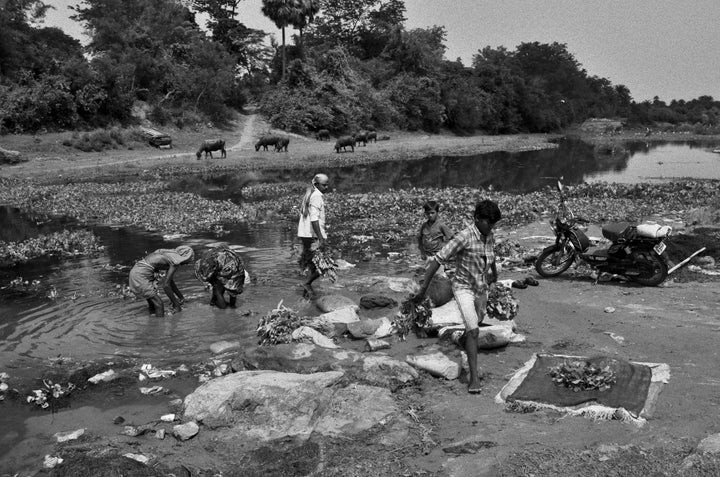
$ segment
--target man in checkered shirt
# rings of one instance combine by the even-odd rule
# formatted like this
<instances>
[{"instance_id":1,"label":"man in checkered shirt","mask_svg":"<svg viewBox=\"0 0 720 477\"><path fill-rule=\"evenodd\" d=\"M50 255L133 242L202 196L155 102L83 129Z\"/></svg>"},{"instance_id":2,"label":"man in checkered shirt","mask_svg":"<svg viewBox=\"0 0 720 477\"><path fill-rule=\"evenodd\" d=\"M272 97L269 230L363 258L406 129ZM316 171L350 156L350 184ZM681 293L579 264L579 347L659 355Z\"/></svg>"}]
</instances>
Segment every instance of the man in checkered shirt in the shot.
<instances>
[{"instance_id":1,"label":"man in checkered shirt","mask_svg":"<svg viewBox=\"0 0 720 477\"><path fill-rule=\"evenodd\" d=\"M454 255L456 268L452 283L453 292L465 324L465 347L470 371L468 392L475 394L482 390L478 376L477 357L479 326L486 314L486 310L489 287L497 281L497 271L495 262L493 226L501 219L501 213L497 204L489 200L483 200L477 203L474 214L474 223L458 233L446 243L430 262L426 270L423 283L418 293L413 296L413 301L418 302L422 301L431 280L442 262L448 262Z\"/></svg>"}]
</instances>

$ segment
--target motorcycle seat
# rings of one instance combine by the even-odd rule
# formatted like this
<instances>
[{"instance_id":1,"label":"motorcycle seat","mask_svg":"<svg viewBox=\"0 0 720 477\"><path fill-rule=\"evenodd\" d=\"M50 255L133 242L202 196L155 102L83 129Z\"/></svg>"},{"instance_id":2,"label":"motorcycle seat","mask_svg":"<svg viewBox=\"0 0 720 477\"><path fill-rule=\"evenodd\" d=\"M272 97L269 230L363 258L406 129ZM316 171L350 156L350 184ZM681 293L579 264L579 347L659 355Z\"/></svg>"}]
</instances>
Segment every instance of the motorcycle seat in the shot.
<instances>
[{"instance_id":1,"label":"motorcycle seat","mask_svg":"<svg viewBox=\"0 0 720 477\"><path fill-rule=\"evenodd\" d=\"M615 242L621 238L626 237L629 232L635 227L635 224L627 222L619 222L617 223L611 223L606 225L602 227L602 235L609 240Z\"/></svg>"}]
</instances>

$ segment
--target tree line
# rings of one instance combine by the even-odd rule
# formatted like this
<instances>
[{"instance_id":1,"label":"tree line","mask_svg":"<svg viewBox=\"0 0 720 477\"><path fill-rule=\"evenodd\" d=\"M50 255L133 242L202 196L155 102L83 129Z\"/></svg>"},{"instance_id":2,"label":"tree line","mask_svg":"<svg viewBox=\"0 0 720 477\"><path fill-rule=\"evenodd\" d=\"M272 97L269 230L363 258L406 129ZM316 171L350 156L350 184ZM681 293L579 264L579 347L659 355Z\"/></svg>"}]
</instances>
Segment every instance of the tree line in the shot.
<instances>
[{"instance_id":1,"label":"tree line","mask_svg":"<svg viewBox=\"0 0 720 477\"><path fill-rule=\"evenodd\" d=\"M210 121L221 124L250 102L257 103L274 127L305 134L325 128L337 134L363 128L397 128L435 132L444 127L458 133L504 133L556 131L591 117L619 117L636 124L691 122L715 127L720 117L720 103L707 95L691 101L635 103L627 87L588 73L563 43L526 42L513 49L486 46L478 50L469 66L445 58L446 29L440 26L406 29L404 0L263 0L262 11L278 28L282 41L266 43L267 33L242 24L242 0L83 0L73 7L72 19L83 26L89 41L84 45L57 28L43 26L40 21L51 6L40 0L5 0L0 6L0 133L89 128L131 124L135 105L146 103L150 120L179 127ZM196 22L198 12L208 19L204 29ZM285 35L291 27L297 34Z\"/></svg>"}]
</instances>

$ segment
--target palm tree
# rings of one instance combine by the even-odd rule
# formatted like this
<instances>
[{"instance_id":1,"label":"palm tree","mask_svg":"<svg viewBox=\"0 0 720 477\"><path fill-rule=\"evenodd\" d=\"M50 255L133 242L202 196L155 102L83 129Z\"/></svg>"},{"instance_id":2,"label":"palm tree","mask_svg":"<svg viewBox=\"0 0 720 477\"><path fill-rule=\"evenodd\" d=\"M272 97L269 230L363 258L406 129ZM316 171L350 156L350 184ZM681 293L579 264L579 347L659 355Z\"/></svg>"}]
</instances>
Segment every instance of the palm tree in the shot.
<instances>
[{"instance_id":1,"label":"palm tree","mask_svg":"<svg viewBox=\"0 0 720 477\"><path fill-rule=\"evenodd\" d=\"M282 30L282 80L285 80L286 66L285 43L285 28L293 23L299 16L298 0L263 0L262 13L274 22L277 27Z\"/></svg>"},{"instance_id":2,"label":"palm tree","mask_svg":"<svg viewBox=\"0 0 720 477\"><path fill-rule=\"evenodd\" d=\"M296 0L297 6L297 17L291 22L295 28L299 30L300 42L301 49L303 45L303 30L308 24L312 22L320 10L320 4L319 0Z\"/></svg>"}]
</instances>

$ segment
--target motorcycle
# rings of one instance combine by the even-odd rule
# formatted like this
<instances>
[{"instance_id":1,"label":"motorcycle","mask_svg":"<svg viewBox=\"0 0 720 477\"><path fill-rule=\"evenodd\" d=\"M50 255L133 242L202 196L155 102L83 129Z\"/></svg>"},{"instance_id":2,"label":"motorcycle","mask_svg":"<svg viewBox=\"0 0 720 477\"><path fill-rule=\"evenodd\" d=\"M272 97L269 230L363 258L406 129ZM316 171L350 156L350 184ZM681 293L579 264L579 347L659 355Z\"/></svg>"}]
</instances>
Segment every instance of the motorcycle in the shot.
<instances>
[{"instance_id":1,"label":"motorcycle","mask_svg":"<svg viewBox=\"0 0 720 477\"><path fill-rule=\"evenodd\" d=\"M621 275L644 286L658 286L668 277L668 267L664 253L667 245L665 243L671 232L671 227L648 224L637 225L625 222L608 224L601 228L603 236L612 242L609 247L591 247L590 240L578 224L590 223L587 219L575 216L566 203L563 184L558 180L557 188L560 195L560 202L555 217L550 223L556 237L555 244L544 249L535 262L536 270L541 277L555 277L561 275L574 263L585 262L597 271L596 283L602 273Z\"/></svg>"}]
</instances>

